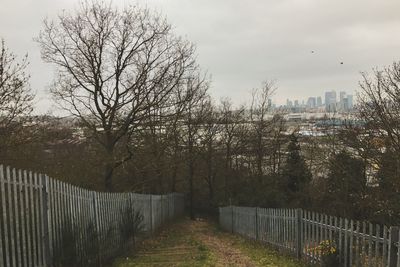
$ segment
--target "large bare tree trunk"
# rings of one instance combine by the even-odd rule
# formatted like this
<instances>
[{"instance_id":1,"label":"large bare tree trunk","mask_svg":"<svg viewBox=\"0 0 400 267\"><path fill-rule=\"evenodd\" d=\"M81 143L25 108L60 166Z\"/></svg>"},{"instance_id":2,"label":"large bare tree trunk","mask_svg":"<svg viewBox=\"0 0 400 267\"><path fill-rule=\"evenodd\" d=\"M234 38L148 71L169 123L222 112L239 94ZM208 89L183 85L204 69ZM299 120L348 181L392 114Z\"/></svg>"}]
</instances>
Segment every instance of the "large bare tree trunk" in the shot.
<instances>
[{"instance_id":1,"label":"large bare tree trunk","mask_svg":"<svg viewBox=\"0 0 400 267\"><path fill-rule=\"evenodd\" d=\"M114 190L112 178L113 177L114 167L112 163L106 163L104 169L104 177L105 187L106 191L111 192Z\"/></svg>"}]
</instances>

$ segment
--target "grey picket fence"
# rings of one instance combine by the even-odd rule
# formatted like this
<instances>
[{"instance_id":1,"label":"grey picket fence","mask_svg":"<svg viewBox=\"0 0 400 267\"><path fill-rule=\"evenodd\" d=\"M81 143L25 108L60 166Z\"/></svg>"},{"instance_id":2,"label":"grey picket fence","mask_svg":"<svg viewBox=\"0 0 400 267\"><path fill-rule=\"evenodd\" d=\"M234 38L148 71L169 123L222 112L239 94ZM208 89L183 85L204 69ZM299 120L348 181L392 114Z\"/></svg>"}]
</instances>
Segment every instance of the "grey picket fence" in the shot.
<instances>
[{"instance_id":1,"label":"grey picket fence","mask_svg":"<svg viewBox=\"0 0 400 267\"><path fill-rule=\"evenodd\" d=\"M124 216L124 211L129 205L142 216L141 228L144 232L151 233L165 223L183 214L184 210L184 195L175 193L166 195L150 195L131 193L108 193L91 191L62 182L51 178L46 175L23 170L0 166L0 267L29 266L54 266L54 260L66 239L65 234L68 224L72 224L72 228L77 228L77 253L87 253L89 249L84 246L93 246L94 242L101 247L102 256L112 255L117 250L121 248L121 244L124 240L123 234L118 227ZM90 235L94 230L97 234L95 240L90 240Z\"/></svg>"},{"instance_id":2,"label":"grey picket fence","mask_svg":"<svg viewBox=\"0 0 400 267\"><path fill-rule=\"evenodd\" d=\"M251 239L266 243L288 253L292 254L310 264L320 265L324 255L335 254L338 261L338 266L348 267L352 266L385 267L400 267L400 258L399 227L374 224L367 222L356 221L298 209L277 209L246 207L227 206L219 208L219 224L224 230L242 235Z\"/></svg>"}]
</instances>

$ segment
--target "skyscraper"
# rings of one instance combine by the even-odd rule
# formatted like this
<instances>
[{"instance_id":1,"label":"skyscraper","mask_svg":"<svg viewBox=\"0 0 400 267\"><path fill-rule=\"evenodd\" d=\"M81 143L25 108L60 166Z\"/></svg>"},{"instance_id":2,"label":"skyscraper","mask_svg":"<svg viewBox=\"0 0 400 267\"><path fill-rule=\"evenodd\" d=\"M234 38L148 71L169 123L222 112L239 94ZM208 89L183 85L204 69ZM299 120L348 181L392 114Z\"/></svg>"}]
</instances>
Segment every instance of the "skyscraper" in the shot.
<instances>
[{"instance_id":1,"label":"skyscraper","mask_svg":"<svg viewBox=\"0 0 400 267\"><path fill-rule=\"evenodd\" d=\"M309 97L307 101L307 107L310 108L315 108L316 106L316 98L314 97Z\"/></svg>"},{"instance_id":2,"label":"skyscraper","mask_svg":"<svg viewBox=\"0 0 400 267\"><path fill-rule=\"evenodd\" d=\"M316 101L316 105L319 107L322 106L322 98L319 96L318 96Z\"/></svg>"},{"instance_id":3,"label":"skyscraper","mask_svg":"<svg viewBox=\"0 0 400 267\"><path fill-rule=\"evenodd\" d=\"M347 96L345 99L344 97L341 103L340 102L341 106L341 110L342 112L350 110L349 109L349 105Z\"/></svg>"},{"instance_id":4,"label":"skyscraper","mask_svg":"<svg viewBox=\"0 0 400 267\"><path fill-rule=\"evenodd\" d=\"M352 110L354 106L353 105L353 95L347 95L348 109L351 110Z\"/></svg>"},{"instance_id":5,"label":"skyscraper","mask_svg":"<svg viewBox=\"0 0 400 267\"><path fill-rule=\"evenodd\" d=\"M340 95L339 100L339 108L341 111L345 111L348 107L345 107L346 92L342 91L341 91L339 95Z\"/></svg>"},{"instance_id":6,"label":"skyscraper","mask_svg":"<svg viewBox=\"0 0 400 267\"><path fill-rule=\"evenodd\" d=\"M325 108L327 112L336 112L336 92L334 91L329 91L325 93Z\"/></svg>"}]
</instances>

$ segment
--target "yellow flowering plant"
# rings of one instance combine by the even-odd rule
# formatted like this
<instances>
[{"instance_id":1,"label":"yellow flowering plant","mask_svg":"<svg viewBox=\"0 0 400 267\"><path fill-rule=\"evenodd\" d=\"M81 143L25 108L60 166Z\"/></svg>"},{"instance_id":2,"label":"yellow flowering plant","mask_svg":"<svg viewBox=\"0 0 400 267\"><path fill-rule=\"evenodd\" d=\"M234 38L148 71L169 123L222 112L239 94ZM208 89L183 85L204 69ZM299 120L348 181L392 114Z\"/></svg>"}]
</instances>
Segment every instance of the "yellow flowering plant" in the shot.
<instances>
[{"instance_id":1,"label":"yellow flowering plant","mask_svg":"<svg viewBox=\"0 0 400 267\"><path fill-rule=\"evenodd\" d=\"M316 249L321 256L323 255L327 255L334 254L336 253L336 249L335 242L330 240L324 240L320 242L320 243L316 248Z\"/></svg>"},{"instance_id":2,"label":"yellow flowering plant","mask_svg":"<svg viewBox=\"0 0 400 267\"><path fill-rule=\"evenodd\" d=\"M318 253L320 254L321 260L321 265L325 267L334 267L338 266L339 262L338 251L337 252L336 242L331 240L324 240L320 242L320 243L317 247Z\"/></svg>"},{"instance_id":3,"label":"yellow flowering plant","mask_svg":"<svg viewBox=\"0 0 400 267\"><path fill-rule=\"evenodd\" d=\"M339 263L338 251L337 249L336 242L331 240L324 240L320 242L318 246L309 249L309 251L319 255L320 257L321 262L321 266L326 267L337 267Z\"/></svg>"}]
</instances>

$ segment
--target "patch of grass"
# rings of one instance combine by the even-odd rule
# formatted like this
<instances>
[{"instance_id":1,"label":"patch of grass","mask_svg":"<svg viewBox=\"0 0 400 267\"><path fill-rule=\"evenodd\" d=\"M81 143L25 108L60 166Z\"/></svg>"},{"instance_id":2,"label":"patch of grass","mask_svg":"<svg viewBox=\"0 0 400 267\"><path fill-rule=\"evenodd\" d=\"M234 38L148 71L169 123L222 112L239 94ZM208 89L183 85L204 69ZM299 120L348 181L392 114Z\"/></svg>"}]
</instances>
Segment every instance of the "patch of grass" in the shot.
<instances>
[{"instance_id":1,"label":"patch of grass","mask_svg":"<svg viewBox=\"0 0 400 267\"><path fill-rule=\"evenodd\" d=\"M247 239L238 235L233 235L229 233L221 232L216 228L214 233L223 239L226 239L232 246L237 248L245 254L249 256L258 266L269 267L305 267L309 266L288 255L282 254L274 249L267 246L259 242Z\"/></svg>"},{"instance_id":2,"label":"patch of grass","mask_svg":"<svg viewBox=\"0 0 400 267\"><path fill-rule=\"evenodd\" d=\"M151 239L143 241L138 247L138 251L128 257L118 259L114 262L113 267L147 266L171 266L188 267L192 266L196 267L205 266L213 266L213 255L209 248L195 238L193 234L185 229L186 220L175 224L161 232L155 237Z\"/></svg>"},{"instance_id":3,"label":"patch of grass","mask_svg":"<svg viewBox=\"0 0 400 267\"><path fill-rule=\"evenodd\" d=\"M307 266L290 256L281 254L277 251L260 243L249 240L240 236L220 231L215 224L211 224L207 223L200 225L188 220L183 220L162 231L155 237L144 241L138 247L138 251L125 258L121 258L114 262L113 267L148 266L168 266L191 267L224 266L225 261L224 257L232 257L224 254L212 247L215 245L227 248L225 251L231 252L240 251L243 257L249 258L256 266L273 267L305 267ZM210 244L198 236L215 236L219 242ZM231 264L229 266L235 266Z\"/></svg>"}]
</instances>

